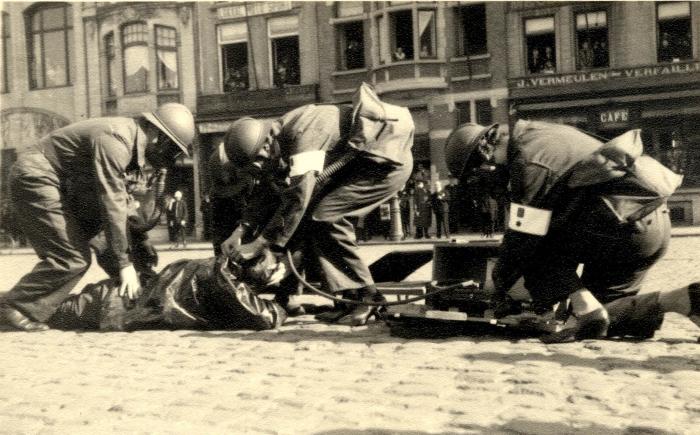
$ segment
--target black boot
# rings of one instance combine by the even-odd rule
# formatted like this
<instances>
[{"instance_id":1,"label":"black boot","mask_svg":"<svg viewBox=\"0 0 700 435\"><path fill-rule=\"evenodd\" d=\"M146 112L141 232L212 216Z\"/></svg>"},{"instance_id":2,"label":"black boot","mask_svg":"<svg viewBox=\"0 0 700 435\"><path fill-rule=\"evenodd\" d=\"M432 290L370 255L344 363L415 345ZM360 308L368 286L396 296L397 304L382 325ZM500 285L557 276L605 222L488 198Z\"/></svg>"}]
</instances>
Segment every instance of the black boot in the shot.
<instances>
[{"instance_id":1,"label":"black boot","mask_svg":"<svg viewBox=\"0 0 700 435\"><path fill-rule=\"evenodd\" d=\"M373 305L356 305L352 311L347 315L351 326L361 326L366 325L369 319L374 316L374 317L385 307ZM383 295L377 291L376 287L372 286L364 289L360 289L361 301L365 302L380 303L388 301Z\"/></svg>"},{"instance_id":2,"label":"black boot","mask_svg":"<svg viewBox=\"0 0 700 435\"><path fill-rule=\"evenodd\" d=\"M38 332L50 329L47 324L33 320L26 316L21 312L8 304L0 303L0 325L4 324L11 327L16 330L28 332Z\"/></svg>"},{"instance_id":3,"label":"black boot","mask_svg":"<svg viewBox=\"0 0 700 435\"><path fill-rule=\"evenodd\" d=\"M601 307L584 315L578 316L572 315L577 319L573 326L551 334L541 337L542 343L562 343L578 341L586 339L606 338L610 322L609 316L605 308Z\"/></svg>"},{"instance_id":4,"label":"black boot","mask_svg":"<svg viewBox=\"0 0 700 435\"><path fill-rule=\"evenodd\" d=\"M688 293L690 301L690 312L688 316L691 321L700 327L700 282L696 282L688 286ZM700 336L697 341L700 343Z\"/></svg>"},{"instance_id":5,"label":"black boot","mask_svg":"<svg viewBox=\"0 0 700 435\"><path fill-rule=\"evenodd\" d=\"M304 307L293 298L291 298L289 293L285 292L281 292L276 294L274 299L279 305L283 307L289 317L295 317L307 314Z\"/></svg>"},{"instance_id":6,"label":"black boot","mask_svg":"<svg viewBox=\"0 0 700 435\"><path fill-rule=\"evenodd\" d=\"M315 319L325 323L335 323L350 313L354 306L340 302L334 302L334 309L315 315ZM342 299L357 300L357 296L356 291L351 290L341 292Z\"/></svg>"}]
</instances>

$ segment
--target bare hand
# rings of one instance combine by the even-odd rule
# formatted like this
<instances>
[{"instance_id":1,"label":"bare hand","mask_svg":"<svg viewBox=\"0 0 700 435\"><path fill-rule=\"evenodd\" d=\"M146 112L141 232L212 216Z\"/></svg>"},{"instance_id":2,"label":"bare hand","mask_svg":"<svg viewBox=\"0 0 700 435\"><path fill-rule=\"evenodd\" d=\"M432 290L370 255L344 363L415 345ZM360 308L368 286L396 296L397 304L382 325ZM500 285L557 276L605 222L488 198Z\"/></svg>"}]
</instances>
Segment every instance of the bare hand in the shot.
<instances>
[{"instance_id":1,"label":"bare hand","mask_svg":"<svg viewBox=\"0 0 700 435\"><path fill-rule=\"evenodd\" d=\"M127 296L130 300L134 300L141 294L141 285L136 271L133 265L129 265L120 270L120 279L119 296L122 297Z\"/></svg>"}]
</instances>

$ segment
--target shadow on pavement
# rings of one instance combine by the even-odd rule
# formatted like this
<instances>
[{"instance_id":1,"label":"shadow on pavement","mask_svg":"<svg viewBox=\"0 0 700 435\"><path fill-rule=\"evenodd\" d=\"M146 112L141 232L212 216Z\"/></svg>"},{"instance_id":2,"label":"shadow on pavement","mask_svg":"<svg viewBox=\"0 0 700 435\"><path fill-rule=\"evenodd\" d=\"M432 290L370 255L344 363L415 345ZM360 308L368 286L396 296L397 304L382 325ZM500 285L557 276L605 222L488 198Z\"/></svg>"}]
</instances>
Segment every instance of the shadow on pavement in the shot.
<instances>
[{"instance_id":1,"label":"shadow on pavement","mask_svg":"<svg viewBox=\"0 0 700 435\"><path fill-rule=\"evenodd\" d=\"M497 434L509 435L518 434L527 435L555 434L559 435L578 434L634 435L652 434L657 435L664 435L673 433L655 427L639 426L629 426L625 428L615 428L598 424L576 427L562 423L533 421L521 419L514 419L507 423L500 425L483 426L479 425L459 424L454 424L455 432L440 432L448 434L452 433ZM354 429L342 429L316 432L315 435L421 435L433 432L413 431L400 431L389 429L370 428L362 430Z\"/></svg>"},{"instance_id":2,"label":"shadow on pavement","mask_svg":"<svg viewBox=\"0 0 700 435\"><path fill-rule=\"evenodd\" d=\"M615 357L600 357L584 358L574 355L563 353L520 353L516 354L487 352L483 353L467 354L463 357L470 361L488 361L509 364L531 361L540 361L559 364L563 366L571 366L592 368L604 372L617 369L626 370L649 370L664 374L682 370L696 371L700 370L700 362L695 355L681 356L661 356L653 357L643 360L638 360ZM581 346L581 343L570 344L570 346Z\"/></svg>"}]
</instances>

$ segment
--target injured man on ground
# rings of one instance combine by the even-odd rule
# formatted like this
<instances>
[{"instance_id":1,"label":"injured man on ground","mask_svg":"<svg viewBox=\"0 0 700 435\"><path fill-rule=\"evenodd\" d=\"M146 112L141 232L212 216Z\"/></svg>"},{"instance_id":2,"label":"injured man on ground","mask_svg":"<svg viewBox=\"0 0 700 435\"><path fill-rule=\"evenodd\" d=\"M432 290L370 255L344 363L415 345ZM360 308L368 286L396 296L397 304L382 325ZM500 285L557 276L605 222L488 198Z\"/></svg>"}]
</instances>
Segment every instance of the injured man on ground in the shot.
<instances>
[{"instance_id":1,"label":"injured man on ground","mask_svg":"<svg viewBox=\"0 0 700 435\"><path fill-rule=\"evenodd\" d=\"M171 263L158 274L149 268L141 268L140 275L143 291L137 299L132 301L120 296L118 281L112 278L88 285L78 294L69 296L49 319L48 324L53 329L74 330L130 331L149 329L169 329L226 330L239 329L262 330L280 327L287 317L285 310L276 302L258 297L256 291L264 286L277 269L276 262L267 256L263 256L244 266L224 257L192 260L183 259Z\"/></svg>"}]
</instances>

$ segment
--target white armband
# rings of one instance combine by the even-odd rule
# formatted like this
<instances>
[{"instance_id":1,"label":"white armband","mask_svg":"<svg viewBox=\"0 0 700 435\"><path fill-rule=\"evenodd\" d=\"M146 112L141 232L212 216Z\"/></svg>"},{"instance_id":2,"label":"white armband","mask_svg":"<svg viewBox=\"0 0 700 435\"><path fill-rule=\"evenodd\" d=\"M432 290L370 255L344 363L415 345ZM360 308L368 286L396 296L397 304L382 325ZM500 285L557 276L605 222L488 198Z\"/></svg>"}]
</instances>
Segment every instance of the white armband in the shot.
<instances>
[{"instance_id":1,"label":"white armband","mask_svg":"<svg viewBox=\"0 0 700 435\"><path fill-rule=\"evenodd\" d=\"M532 235L543 236L547 234L551 220L552 210L540 209L515 203L511 203L510 208L508 228L512 230Z\"/></svg>"},{"instance_id":2,"label":"white armband","mask_svg":"<svg viewBox=\"0 0 700 435\"><path fill-rule=\"evenodd\" d=\"M290 169L289 176L292 177L305 174L310 171L315 171L320 174L323 171L325 162L325 151L318 150L316 151L309 151L296 154L290 157Z\"/></svg>"}]
</instances>

